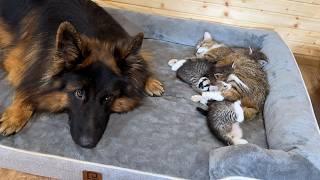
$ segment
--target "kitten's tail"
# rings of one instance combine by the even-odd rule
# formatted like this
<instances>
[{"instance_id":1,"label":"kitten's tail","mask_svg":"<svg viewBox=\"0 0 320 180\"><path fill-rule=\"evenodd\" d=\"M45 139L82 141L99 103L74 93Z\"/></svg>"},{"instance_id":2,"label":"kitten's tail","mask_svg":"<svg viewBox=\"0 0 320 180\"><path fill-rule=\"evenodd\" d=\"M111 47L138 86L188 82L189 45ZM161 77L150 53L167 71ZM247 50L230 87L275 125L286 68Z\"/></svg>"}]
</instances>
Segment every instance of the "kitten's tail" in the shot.
<instances>
[{"instance_id":1,"label":"kitten's tail","mask_svg":"<svg viewBox=\"0 0 320 180\"><path fill-rule=\"evenodd\" d=\"M206 110L200 107L195 108L198 110L196 111L199 111L202 115L207 116L208 114L208 110Z\"/></svg>"}]
</instances>

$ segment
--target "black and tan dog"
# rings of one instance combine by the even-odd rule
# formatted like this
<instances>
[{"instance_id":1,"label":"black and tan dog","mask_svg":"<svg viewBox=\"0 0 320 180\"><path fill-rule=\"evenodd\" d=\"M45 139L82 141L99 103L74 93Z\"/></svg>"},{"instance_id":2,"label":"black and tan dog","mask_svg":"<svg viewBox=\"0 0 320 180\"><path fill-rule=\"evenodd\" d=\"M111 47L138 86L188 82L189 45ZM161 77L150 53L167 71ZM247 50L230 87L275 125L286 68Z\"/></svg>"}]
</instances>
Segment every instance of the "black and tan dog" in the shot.
<instances>
[{"instance_id":1,"label":"black and tan dog","mask_svg":"<svg viewBox=\"0 0 320 180\"><path fill-rule=\"evenodd\" d=\"M164 90L161 83L153 77L149 70L147 62L143 58L140 53L143 37L142 33L132 37L107 13L100 7L88 0L0 0L0 47L4 54L0 61L7 74L7 79L15 88L15 96L12 103L3 113L1 117L0 132L3 136L19 132L35 112L47 112L56 113L65 111L69 114L71 135L75 142L81 146L90 148L96 146L106 128L111 112L128 112L138 106L146 91L150 96L160 96Z\"/></svg>"}]
</instances>

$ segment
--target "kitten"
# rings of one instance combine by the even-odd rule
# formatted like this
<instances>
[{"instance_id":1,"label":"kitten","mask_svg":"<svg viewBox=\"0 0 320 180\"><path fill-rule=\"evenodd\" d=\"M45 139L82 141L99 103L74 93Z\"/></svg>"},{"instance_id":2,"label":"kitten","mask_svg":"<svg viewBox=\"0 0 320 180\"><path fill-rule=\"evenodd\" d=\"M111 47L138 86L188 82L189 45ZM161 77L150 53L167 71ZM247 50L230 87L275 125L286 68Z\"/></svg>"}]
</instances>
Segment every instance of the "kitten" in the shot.
<instances>
[{"instance_id":1,"label":"kitten","mask_svg":"<svg viewBox=\"0 0 320 180\"><path fill-rule=\"evenodd\" d=\"M192 97L194 101L198 102L199 101L203 104L208 106L207 110L201 109L203 108L198 107L197 110L207 117L208 126L212 133L218 137L222 141L226 144L229 145L244 144L249 143L244 139L242 139L242 130L239 124L244 121L244 113L239 100L234 102L228 101L217 101L204 98L205 96L196 95ZM217 92L216 97L212 98L218 100L223 100L218 98L218 92L222 92L231 88L230 84L220 81L216 91L210 93Z\"/></svg>"},{"instance_id":2,"label":"kitten","mask_svg":"<svg viewBox=\"0 0 320 180\"><path fill-rule=\"evenodd\" d=\"M216 62L216 67L222 66L223 67L232 64L233 66L233 73L220 79L220 81L224 81L229 83L233 86L230 90L222 92L223 99L234 101L241 100L246 120L250 120L254 118L258 113L262 111L266 97L269 92L269 85L267 79L266 73L263 69L260 63L255 59L248 57L248 56L234 51L230 48L213 40L209 33L205 33L203 41L201 41L197 47L197 56L202 57L211 62ZM215 82L214 79L210 79L213 86ZM217 94L217 92L213 92L213 96Z\"/></svg>"},{"instance_id":3,"label":"kitten","mask_svg":"<svg viewBox=\"0 0 320 180\"><path fill-rule=\"evenodd\" d=\"M219 43L212 38L210 33L206 32L205 31L203 38L203 40L198 43L196 47L196 51L195 53L196 57L200 58L204 58L208 60L209 61L215 62L220 59L224 59L227 55L232 54L236 54L255 61L257 62L263 67L268 63L268 59L264 53L263 53L258 49L254 49L250 47L248 48L231 48L221 43Z\"/></svg>"},{"instance_id":4,"label":"kitten","mask_svg":"<svg viewBox=\"0 0 320 180\"><path fill-rule=\"evenodd\" d=\"M208 61L202 58L188 58L190 59L186 59L180 60L174 59L170 60L168 64L171 66L172 70L176 71L176 74L179 79L188 84L197 92L201 93L199 92L209 91L211 79L219 80L220 79L225 79L227 75L231 74L233 71L232 65L221 66L217 67L216 68L215 63L211 62Z\"/></svg>"}]
</instances>

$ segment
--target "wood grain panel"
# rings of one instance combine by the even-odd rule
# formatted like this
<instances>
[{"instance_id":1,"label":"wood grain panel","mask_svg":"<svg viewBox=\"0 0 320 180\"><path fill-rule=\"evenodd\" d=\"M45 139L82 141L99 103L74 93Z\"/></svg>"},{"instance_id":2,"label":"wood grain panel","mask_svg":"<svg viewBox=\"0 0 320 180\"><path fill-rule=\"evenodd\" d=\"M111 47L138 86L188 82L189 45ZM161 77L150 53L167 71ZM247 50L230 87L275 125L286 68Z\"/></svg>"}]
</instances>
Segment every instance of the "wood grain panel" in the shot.
<instances>
[{"instance_id":1,"label":"wood grain panel","mask_svg":"<svg viewBox=\"0 0 320 180\"><path fill-rule=\"evenodd\" d=\"M166 10L179 12L198 15L205 16L220 18L223 23L223 19L228 19L236 21L251 22L257 23L275 28L276 27L284 27L296 29L300 29L312 31L315 29L320 29L320 18L313 18L297 16L292 15L280 12L270 12L272 11L254 9L232 6L227 5L223 4L203 2L202 1L186 0L172 1L174 0L112 0L109 2L121 3L125 5L133 5L151 8L158 9L166 9ZM317 12L320 7L310 10L310 13Z\"/></svg>"},{"instance_id":2,"label":"wood grain panel","mask_svg":"<svg viewBox=\"0 0 320 180\"><path fill-rule=\"evenodd\" d=\"M320 5L318 4L305 3L301 2L285 0L231 0L194 0L196 1L200 1L204 3L207 3L222 4L226 6L240 7L244 8L261 10L264 11L275 12L284 14L288 14L296 16L309 17L314 18L318 18L320 17L320 13L318 10L320 7Z\"/></svg>"},{"instance_id":3,"label":"wood grain panel","mask_svg":"<svg viewBox=\"0 0 320 180\"><path fill-rule=\"evenodd\" d=\"M227 24L235 26L270 29L276 31L286 42L293 51L300 56L306 56L303 61L307 61L311 60L320 61L320 0L316 1L290 0L96 0L100 5L108 7L124 9L139 12L162 15L171 17L189 19L196 19Z\"/></svg>"},{"instance_id":4,"label":"wood grain panel","mask_svg":"<svg viewBox=\"0 0 320 180\"><path fill-rule=\"evenodd\" d=\"M0 168L0 180L56 180L52 178L38 176L29 174L16 171L7 169Z\"/></svg>"}]
</instances>

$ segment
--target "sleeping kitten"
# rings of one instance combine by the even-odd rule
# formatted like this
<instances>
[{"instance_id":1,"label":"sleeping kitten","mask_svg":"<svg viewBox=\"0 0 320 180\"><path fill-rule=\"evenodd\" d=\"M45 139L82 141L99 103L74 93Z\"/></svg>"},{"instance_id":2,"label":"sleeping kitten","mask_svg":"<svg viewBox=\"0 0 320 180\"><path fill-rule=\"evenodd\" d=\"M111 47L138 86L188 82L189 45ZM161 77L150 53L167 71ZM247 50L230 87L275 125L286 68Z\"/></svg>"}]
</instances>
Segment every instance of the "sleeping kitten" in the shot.
<instances>
[{"instance_id":1,"label":"sleeping kitten","mask_svg":"<svg viewBox=\"0 0 320 180\"><path fill-rule=\"evenodd\" d=\"M266 97L269 92L269 85L267 81L266 73L263 69L260 63L255 59L253 59L243 54L235 52L230 48L213 40L209 33L205 33L203 41L198 44L197 51L197 56L202 57L211 62L216 62L217 67L221 66L223 67L232 64L233 66L233 72L231 75L225 76L224 75L225 79L221 78L220 80L230 83L233 87L231 89L222 93L223 98L230 101L234 101L241 100L246 120L250 120L254 118L256 114L262 111ZM210 79L213 84L217 81ZM213 92L213 96L217 93Z\"/></svg>"},{"instance_id":2,"label":"sleeping kitten","mask_svg":"<svg viewBox=\"0 0 320 180\"><path fill-rule=\"evenodd\" d=\"M213 39L212 38L210 33L206 32L205 31L203 38L203 40L198 43L196 47L196 51L195 53L196 57L200 58L204 58L208 60L209 61L215 62L226 57L227 55L232 54L236 54L255 61L257 62L263 67L268 63L268 59L265 54L260 51L261 50L250 48L252 47L246 48L231 48L221 43L219 43Z\"/></svg>"},{"instance_id":3,"label":"sleeping kitten","mask_svg":"<svg viewBox=\"0 0 320 180\"><path fill-rule=\"evenodd\" d=\"M210 131L216 136L227 145L245 144L249 143L244 139L242 139L243 133L242 135L242 130L239 123L243 122L244 118L243 111L241 107L241 102L239 101L234 102L226 101L213 101L211 100L207 103L208 111L198 107L197 110L207 117L207 121Z\"/></svg>"},{"instance_id":4,"label":"sleeping kitten","mask_svg":"<svg viewBox=\"0 0 320 180\"><path fill-rule=\"evenodd\" d=\"M232 65L222 66L216 67L214 63L206 60L202 58L189 58L191 59L186 59L180 60L174 59L170 60L168 64L171 66L172 70L176 71L176 74L179 79L188 84L196 91L200 93L200 92L209 91L210 83L212 80L209 79L221 80L219 79L225 79L228 75L232 73L233 71Z\"/></svg>"},{"instance_id":5,"label":"sleeping kitten","mask_svg":"<svg viewBox=\"0 0 320 180\"><path fill-rule=\"evenodd\" d=\"M196 102L200 102L203 104L208 106L208 109L206 110L198 107L197 110L207 117L207 121L209 128L213 134L217 136L223 142L228 145L244 144L248 143L246 140L242 139L242 130L240 127L239 123L243 122L244 118L244 114L243 110L241 106L241 101L229 102L231 101L219 101L219 93L230 89L231 85L227 83L220 81L216 87L216 91L211 92L211 96L215 92L217 93L215 97L211 97L205 98L206 96L195 95L191 99ZM210 100L214 98L216 100Z\"/></svg>"}]
</instances>

